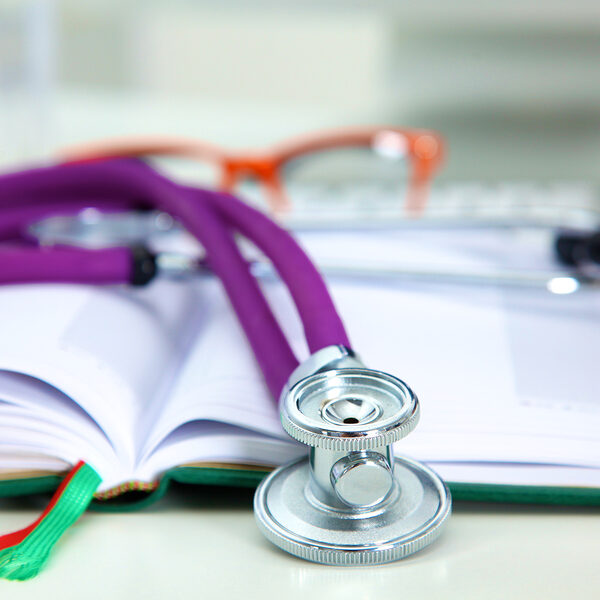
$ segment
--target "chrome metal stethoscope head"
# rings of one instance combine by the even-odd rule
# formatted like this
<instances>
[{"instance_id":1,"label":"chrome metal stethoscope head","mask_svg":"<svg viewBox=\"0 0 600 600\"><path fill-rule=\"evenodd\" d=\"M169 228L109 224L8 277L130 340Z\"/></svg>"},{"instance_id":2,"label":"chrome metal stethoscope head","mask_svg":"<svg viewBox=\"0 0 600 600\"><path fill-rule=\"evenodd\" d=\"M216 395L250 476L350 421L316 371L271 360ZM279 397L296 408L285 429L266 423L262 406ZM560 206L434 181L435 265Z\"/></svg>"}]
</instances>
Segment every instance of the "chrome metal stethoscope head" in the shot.
<instances>
[{"instance_id":1,"label":"chrome metal stethoscope head","mask_svg":"<svg viewBox=\"0 0 600 600\"><path fill-rule=\"evenodd\" d=\"M418 423L419 407L417 397L404 382L388 374L366 368L343 347L330 347L318 352L293 375L282 397L281 412L282 424L287 433L310 448L308 456L276 470L262 482L256 493L254 507L259 528L270 541L291 554L319 563L342 565L386 563L405 557L424 548L437 538L451 511L451 497L446 485L431 469L413 460L394 457L392 444L410 433Z\"/></svg>"}]
</instances>

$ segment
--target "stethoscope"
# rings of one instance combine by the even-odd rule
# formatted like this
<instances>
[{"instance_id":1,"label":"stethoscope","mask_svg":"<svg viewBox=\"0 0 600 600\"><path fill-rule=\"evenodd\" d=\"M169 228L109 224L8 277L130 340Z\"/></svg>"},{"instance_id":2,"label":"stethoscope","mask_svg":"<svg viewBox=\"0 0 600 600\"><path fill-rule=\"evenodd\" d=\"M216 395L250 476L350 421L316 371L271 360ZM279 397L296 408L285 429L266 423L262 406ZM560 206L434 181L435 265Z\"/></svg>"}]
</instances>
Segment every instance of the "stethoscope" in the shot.
<instances>
[{"instance_id":1,"label":"stethoscope","mask_svg":"<svg viewBox=\"0 0 600 600\"><path fill-rule=\"evenodd\" d=\"M0 280L2 284L36 282L146 285L158 271L156 257L145 248L113 247L91 248L38 244L30 225L52 215L74 215L90 207L104 213L159 210L171 216L200 242L206 254L206 264L221 279L273 397L280 399L282 425L289 435L310 448L307 457L274 470L257 488L254 504L256 520L263 534L274 544L296 556L326 564L377 564L400 559L427 546L438 536L451 511L451 497L445 484L430 468L414 460L393 456L393 444L411 432L419 420L418 398L404 382L392 375L365 367L353 350L321 275L289 233L260 212L232 196L173 183L137 159L116 159L46 167L0 177L0 239L5 243L0 255ZM238 246L233 234L244 236L268 258L292 296L302 323L311 357L299 364Z\"/></svg>"}]
</instances>

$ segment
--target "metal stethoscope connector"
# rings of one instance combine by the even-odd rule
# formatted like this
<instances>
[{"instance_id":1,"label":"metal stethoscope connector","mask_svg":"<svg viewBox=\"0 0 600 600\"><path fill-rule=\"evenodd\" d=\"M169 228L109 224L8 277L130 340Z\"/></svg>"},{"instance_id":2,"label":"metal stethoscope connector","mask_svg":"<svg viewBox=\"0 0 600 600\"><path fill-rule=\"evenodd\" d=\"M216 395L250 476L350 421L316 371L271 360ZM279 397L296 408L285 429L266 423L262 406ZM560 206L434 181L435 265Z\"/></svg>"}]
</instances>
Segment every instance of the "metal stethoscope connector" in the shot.
<instances>
[{"instance_id":1,"label":"metal stethoscope connector","mask_svg":"<svg viewBox=\"0 0 600 600\"><path fill-rule=\"evenodd\" d=\"M431 469L411 459L394 457L392 444L408 435L419 422L418 398L404 382L388 374L366 368L346 347L332 346L316 352L294 372L282 394L281 417L284 429L295 439L309 446L308 456L276 470L262 482L255 495L255 516L260 529L270 541L291 554L319 563L340 565L379 564L397 560L421 550L437 538L451 511L451 497L446 485Z\"/></svg>"}]
</instances>

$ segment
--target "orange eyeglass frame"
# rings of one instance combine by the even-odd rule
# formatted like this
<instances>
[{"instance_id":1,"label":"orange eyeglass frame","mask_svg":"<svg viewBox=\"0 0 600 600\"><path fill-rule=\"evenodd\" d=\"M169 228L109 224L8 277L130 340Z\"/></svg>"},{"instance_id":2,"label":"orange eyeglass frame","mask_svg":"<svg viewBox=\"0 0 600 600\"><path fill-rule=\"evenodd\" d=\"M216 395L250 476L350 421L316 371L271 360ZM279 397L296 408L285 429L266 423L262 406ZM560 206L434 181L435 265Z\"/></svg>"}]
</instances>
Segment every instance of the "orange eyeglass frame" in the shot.
<instances>
[{"instance_id":1,"label":"orange eyeglass frame","mask_svg":"<svg viewBox=\"0 0 600 600\"><path fill-rule=\"evenodd\" d=\"M444 159L444 144L442 136L434 131L381 126L370 126L326 131L306 135L280 143L265 151L251 151L229 152L216 145L180 137L130 137L109 139L70 147L59 153L63 162L80 162L120 157L173 156L214 163L222 169L218 188L224 191L232 191L238 182L247 177L254 177L260 182L272 212L285 212L291 205L281 178L281 167L289 160L314 152L343 147L357 147L374 146L380 136L390 134L403 142L403 151L410 166L410 172L405 207L408 215L417 216L425 208L430 181Z\"/></svg>"}]
</instances>

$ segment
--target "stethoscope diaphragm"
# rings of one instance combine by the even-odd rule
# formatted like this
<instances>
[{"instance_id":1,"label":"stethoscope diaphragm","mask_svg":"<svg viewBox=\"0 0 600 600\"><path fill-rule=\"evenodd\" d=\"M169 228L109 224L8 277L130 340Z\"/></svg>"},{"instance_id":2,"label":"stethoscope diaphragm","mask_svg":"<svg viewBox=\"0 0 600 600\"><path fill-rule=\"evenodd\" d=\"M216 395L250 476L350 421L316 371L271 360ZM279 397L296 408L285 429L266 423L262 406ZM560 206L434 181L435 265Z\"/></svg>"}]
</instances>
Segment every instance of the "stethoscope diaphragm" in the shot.
<instances>
[{"instance_id":1,"label":"stethoscope diaphragm","mask_svg":"<svg viewBox=\"0 0 600 600\"><path fill-rule=\"evenodd\" d=\"M417 398L404 382L386 373L364 368L353 355L350 359L345 349L339 348L339 360L335 361L335 347L329 347L310 357L313 374L299 378L293 375L280 403L283 428L294 438L311 447L307 457L277 469L263 481L256 492L254 504L256 520L263 534L273 543L293 555L316 562L335 565L380 564L403 558L424 548L437 538L451 511L451 498L447 487L435 472L415 460L394 457L392 444L408 434L418 423L419 407ZM319 366L319 353L324 359Z\"/></svg>"}]
</instances>

